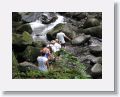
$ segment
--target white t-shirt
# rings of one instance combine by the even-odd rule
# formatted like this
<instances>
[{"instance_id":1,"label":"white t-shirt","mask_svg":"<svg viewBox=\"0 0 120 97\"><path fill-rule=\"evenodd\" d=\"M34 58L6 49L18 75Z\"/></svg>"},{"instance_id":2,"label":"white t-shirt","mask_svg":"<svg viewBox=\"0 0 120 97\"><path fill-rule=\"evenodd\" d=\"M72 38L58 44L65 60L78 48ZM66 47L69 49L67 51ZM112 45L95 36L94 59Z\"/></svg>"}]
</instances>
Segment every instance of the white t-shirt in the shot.
<instances>
[{"instance_id":1,"label":"white t-shirt","mask_svg":"<svg viewBox=\"0 0 120 97\"><path fill-rule=\"evenodd\" d=\"M57 32L57 37L56 37L59 41L60 42L63 44L64 42L65 44L65 38L64 40L65 34L62 32L58 33Z\"/></svg>"},{"instance_id":2,"label":"white t-shirt","mask_svg":"<svg viewBox=\"0 0 120 97\"><path fill-rule=\"evenodd\" d=\"M39 66L39 68L38 66L39 70L43 71L47 71L46 61L49 60L47 58L42 56L38 56L37 59Z\"/></svg>"},{"instance_id":3,"label":"white t-shirt","mask_svg":"<svg viewBox=\"0 0 120 97\"><path fill-rule=\"evenodd\" d=\"M51 47L53 52L56 52L56 49L54 45L52 44L46 45L49 47L50 46Z\"/></svg>"},{"instance_id":4,"label":"white t-shirt","mask_svg":"<svg viewBox=\"0 0 120 97\"><path fill-rule=\"evenodd\" d=\"M56 50L56 51L60 51L61 45L59 43L55 43L54 46Z\"/></svg>"}]
</instances>

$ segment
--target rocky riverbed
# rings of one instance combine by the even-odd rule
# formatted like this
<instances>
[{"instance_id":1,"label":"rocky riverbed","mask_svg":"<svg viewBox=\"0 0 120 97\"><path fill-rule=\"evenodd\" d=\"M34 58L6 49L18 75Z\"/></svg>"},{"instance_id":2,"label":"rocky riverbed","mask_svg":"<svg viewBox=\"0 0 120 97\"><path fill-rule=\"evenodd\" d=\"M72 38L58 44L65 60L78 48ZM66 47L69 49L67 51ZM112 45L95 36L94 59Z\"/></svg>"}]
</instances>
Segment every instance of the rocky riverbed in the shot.
<instances>
[{"instance_id":1,"label":"rocky riverbed","mask_svg":"<svg viewBox=\"0 0 120 97\"><path fill-rule=\"evenodd\" d=\"M38 64L36 59L39 54L40 49L41 49L43 44L47 44L50 41L56 38L56 34L62 29L63 31L72 41L65 40L67 45L65 49L67 51L65 52L72 53L69 55L74 56L77 61L73 61L72 65L73 64L76 63L76 65L78 61L85 67L84 72L90 76L88 78L98 79L102 78L102 13L100 12L23 12L19 13L17 12L13 12L12 15L12 43L13 69L12 67L13 74L13 78L25 78L25 76L26 72L34 70L38 72L37 64ZM43 74L48 77L45 78L52 78L51 73L51 71L50 72L49 74ZM82 78L81 76L77 76L69 75L69 76L73 76L70 78ZM52 73L57 74L59 73L57 72L62 72L57 69L56 70L58 71L52 71ZM73 58L74 57L69 57L68 58L67 53L66 54L67 57L64 57L68 60ZM61 75L54 77L57 75L54 75L53 79L54 78L61 78ZM68 76L67 77L64 76L63 78L69 78ZM69 69L69 72L71 72L71 69ZM75 69L73 73L76 73ZM37 72L38 76L40 74ZM68 71L67 73L65 73L67 76ZM68 62L65 63L69 64Z\"/></svg>"}]
</instances>

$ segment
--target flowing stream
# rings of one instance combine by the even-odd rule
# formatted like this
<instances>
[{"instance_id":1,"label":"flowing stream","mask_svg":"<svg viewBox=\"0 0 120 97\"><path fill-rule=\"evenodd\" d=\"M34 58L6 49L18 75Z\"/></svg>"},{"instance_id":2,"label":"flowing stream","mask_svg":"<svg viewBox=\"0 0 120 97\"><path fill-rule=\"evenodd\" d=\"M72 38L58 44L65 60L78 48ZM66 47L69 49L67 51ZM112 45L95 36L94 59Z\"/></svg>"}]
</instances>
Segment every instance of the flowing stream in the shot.
<instances>
[{"instance_id":1,"label":"flowing stream","mask_svg":"<svg viewBox=\"0 0 120 97\"><path fill-rule=\"evenodd\" d=\"M51 30L53 28L58 24L61 23L66 23L64 21L64 17L57 14L57 18L58 17L56 21L52 23L48 24L41 24L43 23L39 20L41 19L34 21L36 22L31 22L30 24L33 31L32 36L34 41L47 41L47 37L46 36L47 32Z\"/></svg>"}]
</instances>

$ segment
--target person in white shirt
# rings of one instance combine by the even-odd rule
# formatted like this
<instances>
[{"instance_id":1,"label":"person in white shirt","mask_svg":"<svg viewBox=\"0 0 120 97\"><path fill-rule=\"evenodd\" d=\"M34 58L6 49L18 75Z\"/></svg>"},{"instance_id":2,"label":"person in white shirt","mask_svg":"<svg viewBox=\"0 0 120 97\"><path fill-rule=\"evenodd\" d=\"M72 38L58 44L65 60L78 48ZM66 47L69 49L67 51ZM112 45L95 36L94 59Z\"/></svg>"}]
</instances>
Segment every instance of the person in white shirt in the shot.
<instances>
[{"instance_id":1,"label":"person in white shirt","mask_svg":"<svg viewBox=\"0 0 120 97\"><path fill-rule=\"evenodd\" d=\"M58 32L56 37L59 41L60 44L61 42L61 46L64 47L65 47L65 39L63 38L66 38L71 41L71 39L65 35L62 31L61 29L59 33Z\"/></svg>"},{"instance_id":2,"label":"person in white shirt","mask_svg":"<svg viewBox=\"0 0 120 97\"><path fill-rule=\"evenodd\" d=\"M56 52L59 51L60 51L61 47L61 43L60 45L58 39L56 39L55 42L54 47L56 48Z\"/></svg>"},{"instance_id":3,"label":"person in white shirt","mask_svg":"<svg viewBox=\"0 0 120 97\"><path fill-rule=\"evenodd\" d=\"M56 52L56 50L55 45L54 47L55 41L53 39L50 43L50 44L47 45L47 47L51 47L52 51L52 52Z\"/></svg>"},{"instance_id":4,"label":"person in white shirt","mask_svg":"<svg viewBox=\"0 0 120 97\"><path fill-rule=\"evenodd\" d=\"M45 53L42 53L42 56L38 56L37 59L38 63L38 67L40 71L48 71L49 63L48 65L48 60L45 56Z\"/></svg>"}]
</instances>

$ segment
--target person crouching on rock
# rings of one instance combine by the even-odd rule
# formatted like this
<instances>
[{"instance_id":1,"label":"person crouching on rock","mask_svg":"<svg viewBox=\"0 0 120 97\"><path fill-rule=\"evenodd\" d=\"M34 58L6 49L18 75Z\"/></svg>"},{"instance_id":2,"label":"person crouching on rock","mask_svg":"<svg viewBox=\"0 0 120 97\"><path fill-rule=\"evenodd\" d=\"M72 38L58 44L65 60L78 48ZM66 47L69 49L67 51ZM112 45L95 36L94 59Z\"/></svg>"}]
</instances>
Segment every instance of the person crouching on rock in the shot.
<instances>
[{"instance_id":1,"label":"person crouching on rock","mask_svg":"<svg viewBox=\"0 0 120 97\"><path fill-rule=\"evenodd\" d=\"M38 56L37 59L38 63L38 67L40 71L48 71L49 65L48 60L45 56L45 53L41 53L41 56Z\"/></svg>"}]
</instances>

